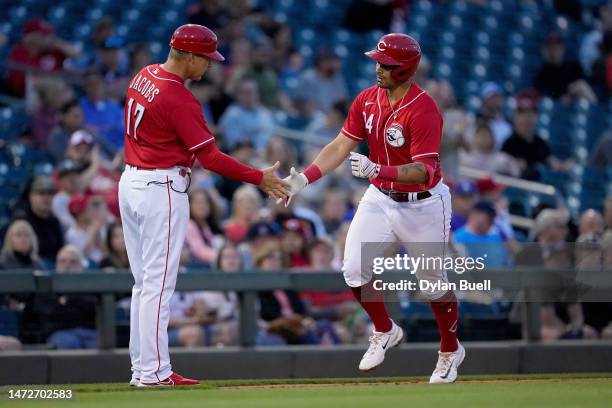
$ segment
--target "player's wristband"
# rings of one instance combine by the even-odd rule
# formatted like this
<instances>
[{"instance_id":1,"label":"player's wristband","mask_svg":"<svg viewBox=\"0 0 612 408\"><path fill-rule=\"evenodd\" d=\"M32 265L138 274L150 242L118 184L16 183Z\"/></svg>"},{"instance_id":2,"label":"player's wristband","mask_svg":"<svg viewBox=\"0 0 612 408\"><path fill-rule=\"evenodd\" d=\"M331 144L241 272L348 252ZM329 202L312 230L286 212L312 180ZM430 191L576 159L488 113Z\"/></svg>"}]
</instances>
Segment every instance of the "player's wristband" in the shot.
<instances>
[{"instance_id":1,"label":"player's wristband","mask_svg":"<svg viewBox=\"0 0 612 408\"><path fill-rule=\"evenodd\" d=\"M303 172L308 181L308 185L313 183L322 177L322 173L318 166L314 164L310 164Z\"/></svg>"},{"instance_id":2,"label":"player's wristband","mask_svg":"<svg viewBox=\"0 0 612 408\"><path fill-rule=\"evenodd\" d=\"M380 168L379 174L378 174L377 178L380 179L388 181L396 181L398 178L398 167L396 166L381 165Z\"/></svg>"}]
</instances>

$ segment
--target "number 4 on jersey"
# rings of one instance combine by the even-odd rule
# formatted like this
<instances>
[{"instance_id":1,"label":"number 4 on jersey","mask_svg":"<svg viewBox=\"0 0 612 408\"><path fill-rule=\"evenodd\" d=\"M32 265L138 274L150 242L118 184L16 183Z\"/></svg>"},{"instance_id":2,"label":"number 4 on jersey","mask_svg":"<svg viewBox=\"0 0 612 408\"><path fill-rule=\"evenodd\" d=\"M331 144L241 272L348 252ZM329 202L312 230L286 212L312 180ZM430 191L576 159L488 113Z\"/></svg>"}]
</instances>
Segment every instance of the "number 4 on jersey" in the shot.
<instances>
[{"instance_id":1,"label":"number 4 on jersey","mask_svg":"<svg viewBox=\"0 0 612 408\"><path fill-rule=\"evenodd\" d=\"M369 117L368 116L366 120L366 113L364 112L362 112L365 124L366 129L367 129L369 134L371 134L372 130L372 126L374 114L370 114Z\"/></svg>"},{"instance_id":2,"label":"number 4 on jersey","mask_svg":"<svg viewBox=\"0 0 612 408\"><path fill-rule=\"evenodd\" d=\"M130 98L128 102L128 111L126 117L126 130L127 134L137 140L137 129L144 115L145 108L141 104L137 103L136 104L133 112L132 108L134 104L134 99ZM133 130L131 127L132 117L134 119Z\"/></svg>"}]
</instances>

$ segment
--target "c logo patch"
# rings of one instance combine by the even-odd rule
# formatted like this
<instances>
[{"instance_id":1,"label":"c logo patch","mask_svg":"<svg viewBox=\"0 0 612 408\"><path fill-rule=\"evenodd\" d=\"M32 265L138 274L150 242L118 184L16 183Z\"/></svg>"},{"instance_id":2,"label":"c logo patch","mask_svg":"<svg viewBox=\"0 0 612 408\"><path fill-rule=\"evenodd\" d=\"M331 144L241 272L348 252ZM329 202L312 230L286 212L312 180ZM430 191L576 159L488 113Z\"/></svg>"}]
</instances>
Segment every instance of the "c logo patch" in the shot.
<instances>
[{"instance_id":1,"label":"c logo patch","mask_svg":"<svg viewBox=\"0 0 612 408\"><path fill-rule=\"evenodd\" d=\"M387 45L384 41L380 41L377 45L377 49L382 52L386 51Z\"/></svg>"},{"instance_id":2,"label":"c logo patch","mask_svg":"<svg viewBox=\"0 0 612 408\"><path fill-rule=\"evenodd\" d=\"M385 130L385 138L388 144L394 147L400 147L404 145L405 139L403 133L403 127L398 123L393 123Z\"/></svg>"}]
</instances>

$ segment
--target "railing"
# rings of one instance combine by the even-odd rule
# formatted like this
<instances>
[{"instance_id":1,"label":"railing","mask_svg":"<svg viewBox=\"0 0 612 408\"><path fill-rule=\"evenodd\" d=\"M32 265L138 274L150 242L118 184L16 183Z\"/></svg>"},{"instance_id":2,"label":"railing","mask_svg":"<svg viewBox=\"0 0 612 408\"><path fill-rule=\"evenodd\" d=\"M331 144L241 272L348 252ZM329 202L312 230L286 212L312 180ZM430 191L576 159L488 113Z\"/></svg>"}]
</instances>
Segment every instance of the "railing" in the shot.
<instances>
[{"instance_id":1,"label":"railing","mask_svg":"<svg viewBox=\"0 0 612 408\"><path fill-rule=\"evenodd\" d=\"M335 272L253 272L230 273L212 272L179 274L176 287L176 291L193 291L200 290L233 291L238 292L240 305L240 344L244 346L254 346L257 332L256 309L257 291L278 289L336 291L347 290L342 274ZM0 294L49 293L72 294L76 293L99 294L96 323L100 348L107 349L115 347L115 317L116 295L129 293L133 284L132 274L123 272L112 273L98 272L88 272L80 274L51 274L36 272L13 272L9 271L0 273ZM521 301L525 303L522 316L523 326L523 337L525 341L539 341L539 304L533 293L541 288L549 289L559 284L559 274L568 271L547 271L531 268L516 268L496 271L480 272L470 272L463 275L453 274L449 275L450 282L456 282L466 278L474 282L492 279L492 287L503 289L506 298L512 301L518 293L522 294ZM594 271L590 274L580 271L582 281L590 282L594 292L590 293L591 299L612 301L612 270L606 271ZM415 276L405 272L385 272L384 281L416 280ZM396 318L399 314L399 304L396 292L386 293L390 314Z\"/></svg>"}]
</instances>

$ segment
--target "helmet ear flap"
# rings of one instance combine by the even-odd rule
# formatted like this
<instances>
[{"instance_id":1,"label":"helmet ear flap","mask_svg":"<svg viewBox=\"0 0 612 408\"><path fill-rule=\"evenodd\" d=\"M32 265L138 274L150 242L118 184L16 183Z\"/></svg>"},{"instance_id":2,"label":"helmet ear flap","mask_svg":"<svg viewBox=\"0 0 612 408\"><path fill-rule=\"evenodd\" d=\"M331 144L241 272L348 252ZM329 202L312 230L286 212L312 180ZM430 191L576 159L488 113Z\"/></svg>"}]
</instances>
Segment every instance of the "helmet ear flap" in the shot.
<instances>
[{"instance_id":1,"label":"helmet ear flap","mask_svg":"<svg viewBox=\"0 0 612 408\"><path fill-rule=\"evenodd\" d=\"M403 82L409 79L416 71L417 66L409 65L403 65L405 66L400 66L394 69L391 73L392 78L399 82Z\"/></svg>"}]
</instances>

